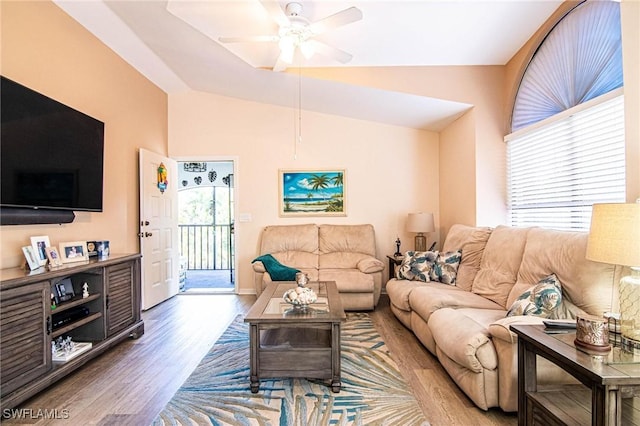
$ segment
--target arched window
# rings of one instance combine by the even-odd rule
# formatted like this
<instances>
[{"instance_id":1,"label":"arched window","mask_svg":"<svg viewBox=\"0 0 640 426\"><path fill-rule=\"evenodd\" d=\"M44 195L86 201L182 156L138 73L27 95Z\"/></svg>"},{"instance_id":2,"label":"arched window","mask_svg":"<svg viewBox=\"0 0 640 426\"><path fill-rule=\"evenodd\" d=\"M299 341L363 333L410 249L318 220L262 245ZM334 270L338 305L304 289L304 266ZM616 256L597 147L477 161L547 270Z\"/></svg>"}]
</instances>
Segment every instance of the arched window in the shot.
<instances>
[{"instance_id":1,"label":"arched window","mask_svg":"<svg viewBox=\"0 0 640 426\"><path fill-rule=\"evenodd\" d=\"M625 202L624 117L622 87L622 63L620 17L620 6L618 2L586 1L575 8L556 25L539 47L526 69L516 96L512 118L512 133L505 138L507 142L508 210L512 226L542 226L559 229L588 230L592 204L600 202Z\"/></svg>"},{"instance_id":2,"label":"arched window","mask_svg":"<svg viewBox=\"0 0 640 426\"><path fill-rule=\"evenodd\" d=\"M608 1L589 1L581 4L564 17L553 29L539 47L526 70L517 93L512 118L512 132L516 131L623 86L621 33L620 24L620 6L618 2Z\"/></svg>"}]
</instances>

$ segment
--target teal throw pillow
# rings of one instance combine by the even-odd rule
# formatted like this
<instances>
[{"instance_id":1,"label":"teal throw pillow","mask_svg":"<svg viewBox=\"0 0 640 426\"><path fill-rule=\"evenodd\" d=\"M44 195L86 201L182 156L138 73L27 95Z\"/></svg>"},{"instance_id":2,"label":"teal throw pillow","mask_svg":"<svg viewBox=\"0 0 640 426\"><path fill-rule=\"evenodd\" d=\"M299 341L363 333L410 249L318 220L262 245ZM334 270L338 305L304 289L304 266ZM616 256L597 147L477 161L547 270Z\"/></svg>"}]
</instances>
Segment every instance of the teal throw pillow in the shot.
<instances>
[{"instance_id":1,"label":"teal throw pillow","mask_svg":"<svg viewBox=\"0 0 640 426\"><path fill-rule=\"evenodd\" d=\"M251 262L261 261L273 281L295 281L295 277L296 273L301 272L297 269L286 266L282 264L270 254L266 254L256 258Z\"/></svg>"},{"instance_id":2,"label":"teal throw pillow","mask_svg":"<svg viewBox=\"0 0 640 426\"><path fill-rule=\"evenodd\" d=\"M510 308L506 316L529 315L537 316L545 318L550 318L554 312L562 303L562 294L560 282L555 274L551 274L541 280L536 284L520 295Z\"/></svg>"}]
</instances>

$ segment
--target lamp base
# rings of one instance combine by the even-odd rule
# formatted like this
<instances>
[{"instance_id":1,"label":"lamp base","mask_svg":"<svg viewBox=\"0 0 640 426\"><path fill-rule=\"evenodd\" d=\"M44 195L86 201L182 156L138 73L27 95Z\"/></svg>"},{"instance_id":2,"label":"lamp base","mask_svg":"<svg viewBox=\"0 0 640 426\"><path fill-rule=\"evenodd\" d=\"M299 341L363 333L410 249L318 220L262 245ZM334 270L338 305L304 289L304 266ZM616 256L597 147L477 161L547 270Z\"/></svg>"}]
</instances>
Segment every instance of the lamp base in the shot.
<instances>
[{"instance_id":1,"label":"lamp base","mask_svg":"<svg viewBox=\"0 0 640 426\"><path fill-rule=\"evenodd\" d=\"M633 267L631 269L631 275L625 276L620 280L619 287L620 294L619 296L620 304L621 324L622 346L625 351L640 355L640 269Z\"/></svg>"},{"instance_id":2,"label":"lamp base","mask_svg":"<svg viewBox=\"0 0 640 426\"><path fill-rule=\"evenodd\" d=\"M426 251L426 237L421 233L419 233L415 238L415 251Z\"/></svg>"}]
</instances>

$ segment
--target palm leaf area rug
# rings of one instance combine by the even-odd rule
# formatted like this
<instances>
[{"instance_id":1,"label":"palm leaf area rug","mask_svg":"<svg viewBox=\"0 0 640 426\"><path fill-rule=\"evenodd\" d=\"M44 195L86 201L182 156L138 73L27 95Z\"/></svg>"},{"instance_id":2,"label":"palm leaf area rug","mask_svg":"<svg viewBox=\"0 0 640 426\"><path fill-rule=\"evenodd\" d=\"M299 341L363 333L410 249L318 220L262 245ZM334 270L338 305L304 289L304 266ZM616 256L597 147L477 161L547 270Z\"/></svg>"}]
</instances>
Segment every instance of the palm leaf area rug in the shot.
<instances>
[{"instance_id":1,"label":"palm leaf area rug","mask_svg":"<svg viewBox=\"0 0 640 426\"><path fill-rule=\"evenodd\" d=\"M341 329L341 391L334 394L322 380L285 378L279 379L261 379L259 392L253 395L250 390L249 371L249 348L248 325L238 316L211 349L198 366L154 421L153 425L295 425L304 426L327 425L429 425L381 338L367 314L349 314Z\"/></svg>"}]
</instances>

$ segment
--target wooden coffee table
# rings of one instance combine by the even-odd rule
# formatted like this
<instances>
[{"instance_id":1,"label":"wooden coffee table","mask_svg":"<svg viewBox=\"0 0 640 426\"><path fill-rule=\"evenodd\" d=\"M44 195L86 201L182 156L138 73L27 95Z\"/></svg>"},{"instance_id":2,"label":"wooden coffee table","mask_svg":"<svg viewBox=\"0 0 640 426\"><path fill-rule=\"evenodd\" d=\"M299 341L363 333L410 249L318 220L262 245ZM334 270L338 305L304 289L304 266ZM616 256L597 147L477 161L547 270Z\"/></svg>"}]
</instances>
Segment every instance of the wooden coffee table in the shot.
<instances>
[{"instance_id":1,"label":"wooden coffee table","mask_svg":"<svg viewBox=\"0 0 640 426\"><path fill-rule=\"evenodd\" d=\"M332 392L339 392L341 387L340 350L340 325L346 318L335 282L331 281L311 282L306 285L314 290L318 296L318 301L305 310L295 309L283 300L283 295L286 290L297 287L295 282L276 282L270 283L247 314L244 320L250 327L250 374L251 392L258 393L260 379L280 377L329 379Z\"/></svg>"}]
</instances>

